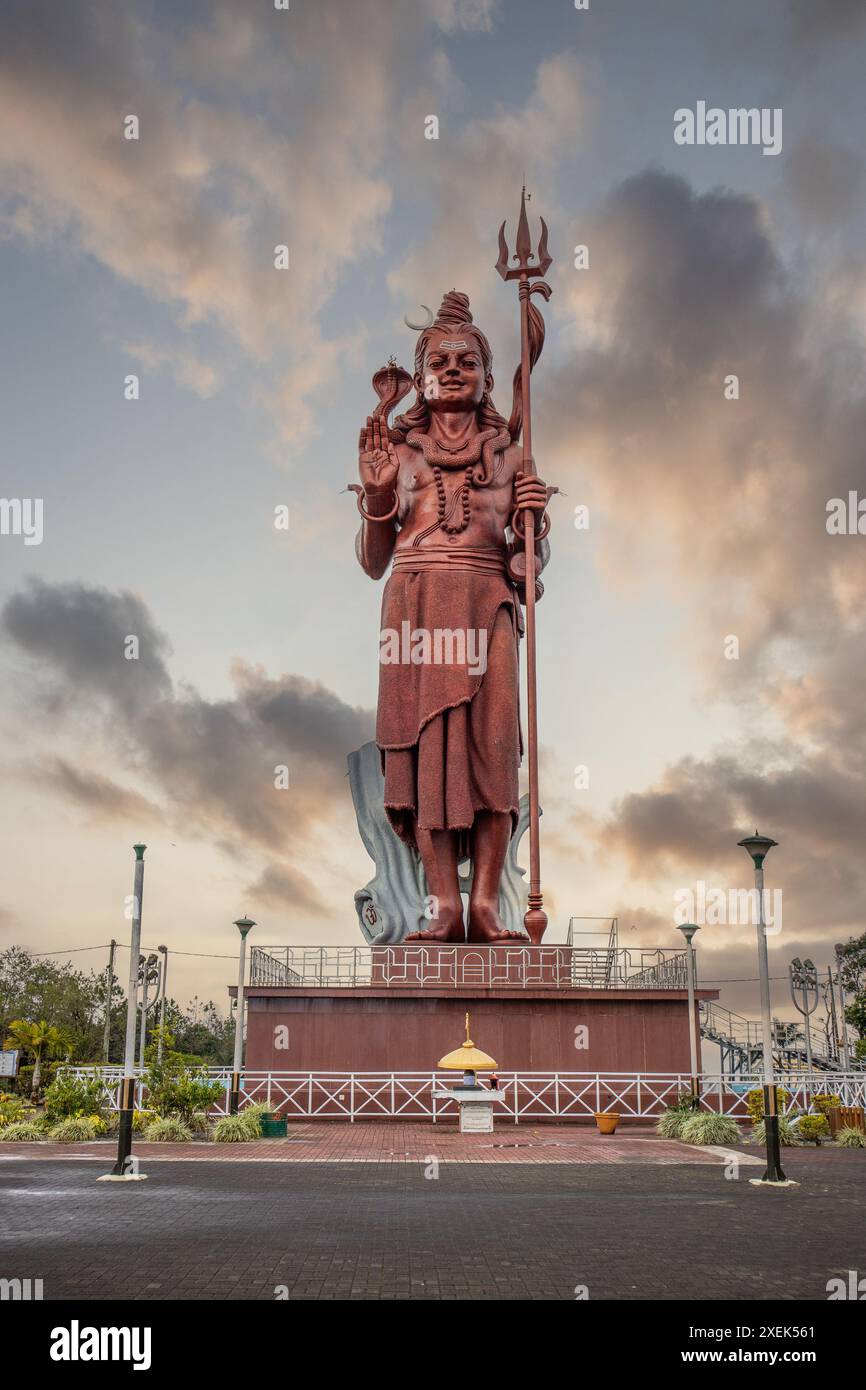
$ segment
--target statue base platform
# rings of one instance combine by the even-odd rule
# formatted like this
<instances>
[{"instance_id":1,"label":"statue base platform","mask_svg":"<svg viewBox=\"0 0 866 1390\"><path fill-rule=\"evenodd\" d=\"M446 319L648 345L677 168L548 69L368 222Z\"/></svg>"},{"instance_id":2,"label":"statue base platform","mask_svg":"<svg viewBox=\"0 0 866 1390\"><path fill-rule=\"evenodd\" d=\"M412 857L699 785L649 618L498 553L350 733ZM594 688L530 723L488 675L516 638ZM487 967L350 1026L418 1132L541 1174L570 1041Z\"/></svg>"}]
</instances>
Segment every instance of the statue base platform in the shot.
<instances>
[{"instance_id":1,"label":"statue base platform","mask_svg":"<svg viewBox=\"0 0 866 1390\"><path fill-rule=\"evenodd\" d=\"M471 1013L471 1033L478 1047L497 1059L504 1072L689 1073L688 994L683 986L667 988L664 974L642 988L643 976L621 988L577 982L567 948L497 946L479 949L411 946L366 949L363 972L346 973L341 984L327 955L317 983L312 977L312 954L295 984L248 986L246 1067L255 1071L364 1072L429 1072L438 1058L452 1050L463 1036L466 1011ZM718 990L697 990L695 1002L718 999Z\"/></svg>"}]
</instances>

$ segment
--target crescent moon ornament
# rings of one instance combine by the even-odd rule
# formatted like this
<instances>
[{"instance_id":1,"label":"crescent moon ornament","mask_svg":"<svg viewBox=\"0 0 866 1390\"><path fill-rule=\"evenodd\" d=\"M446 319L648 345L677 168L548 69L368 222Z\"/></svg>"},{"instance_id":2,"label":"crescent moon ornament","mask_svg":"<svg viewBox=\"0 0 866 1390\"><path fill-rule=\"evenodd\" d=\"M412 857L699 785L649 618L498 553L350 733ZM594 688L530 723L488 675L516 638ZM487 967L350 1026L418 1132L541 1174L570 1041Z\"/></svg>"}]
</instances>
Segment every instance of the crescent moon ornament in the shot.
<instances>
[{"instance_id":1,"label":"crescent moon ornament","mask_svg":"<svg viewBox=\"0 0 866 1390\"><path fill-rule=\"evenodd\" d=\"M404 316L404 322L409 329L418 332L423 332L433 325L435 318L433 311L427 306L422 304L421 307L425 310L427 317L426 321L422 323L416 323L409 320L408 316Z\"/></svg>"}]
</instances>

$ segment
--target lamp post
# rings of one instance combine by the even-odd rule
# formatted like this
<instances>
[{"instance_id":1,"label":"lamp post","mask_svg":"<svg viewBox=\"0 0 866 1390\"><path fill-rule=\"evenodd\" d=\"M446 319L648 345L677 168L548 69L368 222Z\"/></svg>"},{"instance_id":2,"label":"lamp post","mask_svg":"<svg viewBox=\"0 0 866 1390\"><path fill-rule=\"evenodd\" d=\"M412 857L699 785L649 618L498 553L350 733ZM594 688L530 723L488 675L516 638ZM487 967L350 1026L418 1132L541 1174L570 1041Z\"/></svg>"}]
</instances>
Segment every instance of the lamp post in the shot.
<instances>
[{"instance_id":1,"label":"lamp post","mask_svg":"<svg viewBox=\"0 0 866 1390\"><path fill-rule=\"evenodd\" d=\"M157 1059L161 1064L163 1051L163 1035L165 1011L167 970L167 958L168 952L165 944L158 946L158 952L162 954L161 979L159 1010L157 1053Z\"/></svg>"},{"instance_id":2,"label":"lamp post","mask_svg":"<svg viewBox=\"0 0 866 1390\"><path fill-rule=\"evenodd\" d=\"M240 945L236 1023L232 1080L229 1101L230 1114L237 1114L239 1106L240 1084L240 1075L242 1064L243 1042L244 986L245 968L246 940L248 932L257 924L245 916L234 923L240 934Z\"/></svg>"},{"instance_id":3,"label":"lamp post","mask_svg":"<svg viewBox=\"0 0 866 1390\"><path fill-rule=\"evenodd\" d=\"M778 1122L778 1100L774 1074L768 955L764 914L764 882L763 867L766 855L779 843L768 837L762 836L756 830L754 835L743 839L737 843L746 850L754 864L758 909L757 937L760 983L764 1090L764 1118L767 1164L762 1183L787 1182L781 1167Z\"/></svg>"},{"instance_id":4,"label":"lamp post","mask_svg":"<svg viewBox=\"0 0 866 1390\"><path fill-rule=\"evenodd\" d=\"M679 927L686 941L688 1001L689 1021L689 1042L690 1050L692 1107L697 1110L700 1100L700 1093L698 1055L698 1045L695 1012L695 960L693 944L693 937L699 929L699 925L688 923Z\"/></svg>"},{"instance_id":5,"label":"lamp post","mask_svg":"<svg viewBox=\"0 0 866 1390\"><path fill-rule=\"evenodd\" d=\"M135 1089L135 1056L137 991L141 933L145 844L137 844L133 847L136 856L132 905L132 918L124 1059L124 1075L121 1085L117 1160L110 1177L127 1179L145 1176L133 1172L130 1160Z\"/></svg>"}]
</instances>

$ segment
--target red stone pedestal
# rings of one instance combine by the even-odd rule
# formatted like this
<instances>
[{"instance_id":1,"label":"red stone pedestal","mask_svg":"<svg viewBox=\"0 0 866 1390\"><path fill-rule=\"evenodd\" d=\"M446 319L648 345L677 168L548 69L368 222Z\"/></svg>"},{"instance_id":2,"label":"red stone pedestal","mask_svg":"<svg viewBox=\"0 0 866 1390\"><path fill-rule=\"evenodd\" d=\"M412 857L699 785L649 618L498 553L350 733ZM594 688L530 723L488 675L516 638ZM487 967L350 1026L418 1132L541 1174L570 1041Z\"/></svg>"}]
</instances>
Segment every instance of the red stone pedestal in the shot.
<instances>
[{"instance_id":1,"label":"red stone pedestal","mask_svg":"<svg viewBox=\"0 0 866 1390\"><path fill-rule=\"evenodd\" d=\"M390 966L381 957L375 969L388 971L389 984L354 987L249 987L246 1068L254 1071L367 1072L428 1072L463 1039L465 1012L471 1012L471 1038L506 1071L652 1073L689 1072L688 998L685 990L575 989L564 987L471 986L465 983L419 988L411 983L411 959L406 954L406 983L396 984ZM718 998L718 991L698 991L697 1000ZM503 969L514 972L519 967L504 961Z\"/></svg>"}]
</instances>

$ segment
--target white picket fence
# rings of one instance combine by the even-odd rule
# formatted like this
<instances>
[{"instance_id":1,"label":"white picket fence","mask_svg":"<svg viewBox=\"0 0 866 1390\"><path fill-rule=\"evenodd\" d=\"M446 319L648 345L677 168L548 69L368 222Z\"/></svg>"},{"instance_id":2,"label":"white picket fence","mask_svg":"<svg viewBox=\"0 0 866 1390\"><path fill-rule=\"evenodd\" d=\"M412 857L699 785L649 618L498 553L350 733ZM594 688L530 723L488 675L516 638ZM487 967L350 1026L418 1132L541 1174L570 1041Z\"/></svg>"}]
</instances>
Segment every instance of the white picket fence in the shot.
<instances>
[{"instance_id":1,"label":"white picket fence","mask_svg":"<svg viewBox=\"0 0 866 1390\"><path fill-rule=\"evenodd\" d=\"M304 1072L247 1070L243 1073L240 1105L266 1101L289 1120L334 1119L350 1120L391 1119L436 1121L456 1115L456 1102L438 1099L435 1092L455 1083L453 1072ZM499 1090L503 1098L496 1113L516 1123L546 1120L588 1120L601 1110L618 1111L624 1118L654 1120L691 1085L688 1073L606 1073L499 1072ZM800 1113L811 1110L814 1094L837 1093L844 1105L866 1107L866 1075L860 1073L785 1076L779 1083L791 1094L786 1108ZM702 1075L701 1098L703 1107L743 1120L747 1119L746 1092L763 1084L761 1075ZM65 1067L76 1076L102 1076L108 1105L117 1109L122 1067ZM224 1088L211 1112L227 1114L231 1076L230 1068L213 1068L207 1074ZM136 1088L136 1107L146 1107L146 1088L140 1079Z\"/></svg>"}]
</instances>

